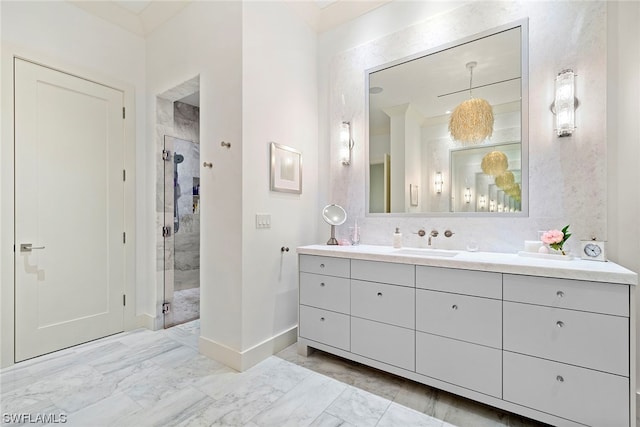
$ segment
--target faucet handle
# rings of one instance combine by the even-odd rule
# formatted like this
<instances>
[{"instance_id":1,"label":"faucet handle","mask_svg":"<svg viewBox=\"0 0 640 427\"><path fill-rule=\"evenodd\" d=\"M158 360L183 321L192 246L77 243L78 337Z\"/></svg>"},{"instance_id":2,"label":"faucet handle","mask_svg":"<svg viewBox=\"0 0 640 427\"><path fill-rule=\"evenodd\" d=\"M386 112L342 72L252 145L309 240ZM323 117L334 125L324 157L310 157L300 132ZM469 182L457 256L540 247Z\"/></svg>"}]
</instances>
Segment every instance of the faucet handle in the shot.
<instances>
[{"instance_id":1,"label":"faucet handle","mask_svg":"<svg viewBox=\"0 0 640 427\"><path fill-rule=\"evenodd\" d=\"M439 233L437 230L433 229L430 234L431 237L436 237L440 234Z\"/></svg>"},{"instance_id":2,"label":"faucet handle","mask_svg":"<svg viewBox=\"0 0 640 427\"><path fill-rule=\"evenodd\" d=\"M444 236L448 238L452 236L454 234L456 234L450 230L447 229L444 233Z\"/></svg>"},{"instance_id":3,"label":"faucet handle","mask_svg":"<svg viewBox=\"0 0 640 427\"><path fill-rule=\"evenodd\" d=\"M426 235L426 231L423 229L419 229L418 231L413 233L413 234L417 234L421 237L424 237Z\"/></svg>"}]
</instances>

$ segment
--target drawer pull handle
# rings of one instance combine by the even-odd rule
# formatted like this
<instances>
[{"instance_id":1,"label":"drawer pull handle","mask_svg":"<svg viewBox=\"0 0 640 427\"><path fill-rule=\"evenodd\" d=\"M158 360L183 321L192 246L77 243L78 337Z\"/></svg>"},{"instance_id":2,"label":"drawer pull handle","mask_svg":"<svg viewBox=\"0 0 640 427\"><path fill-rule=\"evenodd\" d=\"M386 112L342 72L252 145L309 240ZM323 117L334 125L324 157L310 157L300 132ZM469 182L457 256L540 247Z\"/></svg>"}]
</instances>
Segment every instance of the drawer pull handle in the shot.
<instances>
[{"instance_id":1,"label":"drawer pull handle","mask_svg":"<svg viewBox=\"0 0 640 427\"><path fill-rule=\"evenodd\" d=\"M326 266L323 264L324 263L320 264L320 268L324 268Z\"/></svg>"},{"instance_id":2,"label":"drawer pull handle","mask_svg":"<svg viewBox=\"0 0 640 427\"><path fill-rule=\"evenodd\" d=\"M378 292L377 295L378 297L382 297L382 293L380 292Z\"/></svg>"},{"instance_id":3,"label":"drawer pull handle","mask_svg":"<svg viewBox=\"0 0 640 427\"><path fill-rule=\"evenodd\" d=\"M325 285L324 281L323 283L322 281L320 284L321 287L324 287Z\"/></svg>"},{"instance_id":4,"label":"drawer pull handle","mask_svg":"<svg viewBox=\"0 0 640 427\"><path fill-rule=\"evenodd\" d=\"M556 295L560 298L563 298L565 294L564 293L563 291L557 291Z\"/></svg>"},{"instance_id":5,"label":"drawer pull handle","mask_svg":"<svg viewBox=\"0 0 640 427\"><path fill-rule=\"evenodd\" d=\"M320 321L324 322L326 320L324 319L326 318L322 317L321 316Z\"/></svg>"},{"instance_id":6,"label":"drawer pull handle","mask_svg":"<svg viewBox=\"0 0 640 427\"><path fill-rule=\"evenodd\" d=\"M559 374L556 378L557 381L561 383L564 382L564 378L560 375Z\"/></svg>"},{"instance_id":7,"label":"drawer pull handle","mask_svg":"<svg viewBox=\"0 0 640 427\"><path fill-rule=\"evenodd\" d=\"M455 303L454 306L453 304L451 308L454 310L457 310L458 308L458 307Z\"/></svg>"},{"instance_id":8,"label":"drawer pull handle","mask_svg":"<svg viewBox=\"0 0 640 427\"><path fill-rule=\"evenodd\" d=\"M556 324L559 328L563 328L564 326L564 322L560 321L557 321Z\"/></svg>"}]
</instances>

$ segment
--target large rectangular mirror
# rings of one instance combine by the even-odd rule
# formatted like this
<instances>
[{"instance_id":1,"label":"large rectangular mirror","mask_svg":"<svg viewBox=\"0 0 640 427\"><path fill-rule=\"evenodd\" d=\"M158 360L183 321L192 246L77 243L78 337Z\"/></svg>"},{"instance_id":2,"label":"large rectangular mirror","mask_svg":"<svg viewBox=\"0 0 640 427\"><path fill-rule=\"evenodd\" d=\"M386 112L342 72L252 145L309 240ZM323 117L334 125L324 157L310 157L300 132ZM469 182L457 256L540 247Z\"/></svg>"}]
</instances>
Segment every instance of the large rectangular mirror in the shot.
<instances>
[{"instance_id":1,"label":"large rectangular mirror","mask_svg":"<svg viewBox=\"0 0 640 427\"><path fill-rule=\"evenodd\" d=\"M527 24L525 20L498 28L366 71L368 136L367 205L369 214L407 214L431 216L457 215L462 216L528 216L528 79Z\"/></svg>"}]
</instances>

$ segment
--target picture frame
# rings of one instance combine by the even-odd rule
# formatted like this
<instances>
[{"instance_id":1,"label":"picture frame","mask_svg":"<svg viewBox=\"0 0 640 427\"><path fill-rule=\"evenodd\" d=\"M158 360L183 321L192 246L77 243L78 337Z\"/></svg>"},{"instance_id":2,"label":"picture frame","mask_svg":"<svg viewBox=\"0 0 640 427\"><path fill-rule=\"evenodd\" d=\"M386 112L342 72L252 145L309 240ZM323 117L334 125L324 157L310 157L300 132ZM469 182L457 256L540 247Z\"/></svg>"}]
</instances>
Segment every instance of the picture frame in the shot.
<instances>
[{"instance_id":1,"label":"picture frame","mask_svg":"<svg viewBox=\"0 0 640 427\"><path fill-rule=\"evenodd\" d=\"M291 147L273 142L270 142L270 191L301 194L302 190L302 157L301 152Z\"/></svg>"},{"instance_id":2,"label":"picture frame","mask_svg":"<svg viewBox=\"0 0 640 427\"><path fill-rule=\"evenodd\" d=\"M413 206L418 206L419 202L419 189L418 185L412 184L410 184L410 205Z\"/></svg>"}]
</instances>

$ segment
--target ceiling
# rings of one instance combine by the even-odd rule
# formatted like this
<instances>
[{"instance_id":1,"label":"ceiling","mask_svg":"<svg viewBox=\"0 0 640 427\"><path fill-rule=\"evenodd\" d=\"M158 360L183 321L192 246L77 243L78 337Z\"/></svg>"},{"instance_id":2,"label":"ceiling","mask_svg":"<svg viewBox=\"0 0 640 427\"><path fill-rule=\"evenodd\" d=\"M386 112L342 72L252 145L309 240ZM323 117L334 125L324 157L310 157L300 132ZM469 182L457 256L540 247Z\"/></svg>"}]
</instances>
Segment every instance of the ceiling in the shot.
<instances>
[{"instance_id":1,"label":"ceiling","mask_svg":"<svg viewBox=\"0 0 640 427\"><path fill-rule=\"evenodd\" d=\"M133 33L144 37L177 14L193 1L217 1L215 0L99 0L95 1L83 0L66 0L70 3L96 16L100 17ZM345 0L280 0L287 4L311 26L317 32L323 32L366 13L393 0L367 0L363 1Z\"/></svg>"}]
</instances>

